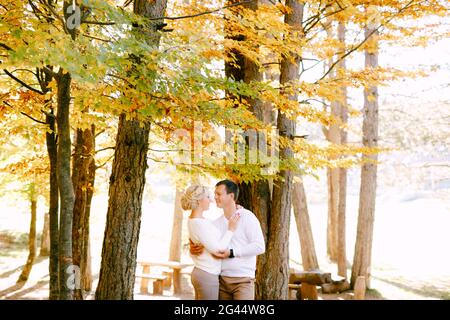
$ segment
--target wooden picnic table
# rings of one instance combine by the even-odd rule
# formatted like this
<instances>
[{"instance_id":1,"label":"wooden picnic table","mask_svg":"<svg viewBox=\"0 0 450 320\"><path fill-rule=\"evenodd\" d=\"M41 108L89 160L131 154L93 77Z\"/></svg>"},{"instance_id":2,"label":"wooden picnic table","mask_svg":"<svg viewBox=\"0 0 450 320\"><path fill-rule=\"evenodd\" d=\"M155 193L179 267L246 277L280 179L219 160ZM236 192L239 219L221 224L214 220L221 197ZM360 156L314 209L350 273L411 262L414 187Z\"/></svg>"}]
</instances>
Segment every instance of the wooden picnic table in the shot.
<instances>
[{"instance_id":1,"label":"wooden picnic table","mask_svg":"<svg viewBox=\"0 0 450 320\"><path fill-rule=\"evenodd\" d=\"M191 263L183 263L176 261L140 261L136 262L142 267L142 274L150 274L151 267L163 267L172 269L172 281L174 290L173 291L175 295L181 293L181 270L188 267L192 267L194 265ZM148 292L148 279L142 278L141 285L140 289L142 293Z\"/></svg>"}]
</instances>

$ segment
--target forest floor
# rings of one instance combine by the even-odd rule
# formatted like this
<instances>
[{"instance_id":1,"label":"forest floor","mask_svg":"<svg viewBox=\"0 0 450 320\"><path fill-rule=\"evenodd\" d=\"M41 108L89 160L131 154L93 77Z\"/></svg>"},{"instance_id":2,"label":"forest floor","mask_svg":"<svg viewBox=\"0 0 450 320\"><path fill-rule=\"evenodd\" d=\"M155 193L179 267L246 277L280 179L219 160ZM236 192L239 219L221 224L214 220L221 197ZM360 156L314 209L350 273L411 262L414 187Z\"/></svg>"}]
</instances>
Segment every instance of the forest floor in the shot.
<instances>
[{"instance_id":1,"label":"forest floor","mask_svg":"<svg viewBox=\"0 0 450 320\"><path fill-rule=\"evenodd\" d=\"M378 200L373 243L372 272L371 290L366 294L366 299L392 299L405 300L428 299L450 299L450 252L448 248L450 241L450 200L446 197L421 195L384 197ZM49 282L48 269L48 258L37 257L27 283L21 287L15 284L28 255L27 244L29 216L26 206L19 207L6 203L4 208L0 213L0 299L47 299ZM172 222L172 207L169 201L149 201L144 205L138 254L138 259L167 259L168 255ZM336 274L337 268L335 264L331 264L322 253L326 252L326 204L322 202L312 202L309 207L316 249L321 270ZM91 217L92 268L94 279L93 288L95 288L100 267L101 249L105 219L105 197L95 197ZM171 290L165 290L163 296L143 295L139 293L139 281L135 286L135 299L193 299L193 291L187 270L182 279L182 294L174 296ZM356 232L357 198L349 195L347 225L347 256L351 263ZM294 219L291 219L290 258L291 267L301 269L299 243ZM351 299L351 292L332 295L320 294L320 299ZM186 246L183 247L182 261L190 261ZM42 228L42 211L38 218L38 239ZM187 243L186 225L184 223L183 244ZM211 218L219 212L212 208ZM93 293L86 298L93 299Z\"/></svg>"}]
</instances>

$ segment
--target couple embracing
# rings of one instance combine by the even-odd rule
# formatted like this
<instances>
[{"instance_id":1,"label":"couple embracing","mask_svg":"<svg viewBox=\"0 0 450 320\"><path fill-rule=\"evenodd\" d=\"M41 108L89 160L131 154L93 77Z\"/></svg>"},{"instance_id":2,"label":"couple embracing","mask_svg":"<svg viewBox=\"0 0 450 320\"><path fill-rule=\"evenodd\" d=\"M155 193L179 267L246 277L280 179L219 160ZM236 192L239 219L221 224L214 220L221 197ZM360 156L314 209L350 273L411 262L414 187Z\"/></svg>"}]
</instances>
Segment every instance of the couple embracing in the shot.
<instances>
[{"instance_id":1,"label":"couple embracing","mask_svg":"<svg viewBox=\"0 0 450 320\"><path fill-rule=\"evenodd\" d=\"M190 241L190 251L194 266L191 276L191 281L194 287L196 300L254 300L254 287L256 264L256 256L265 252L265 242L259 221L252 212L235 204L239 194L238 185L229 180L222 180L215 185L214 197L217 207L223 209L223 214L217 220L210 220L203 217L203 213L208 210L212 198L207 187L199 185L190 186L183 195L181 202L183 210L191 210L188 222L188 226Z\"/></svg>"}]
</instances>

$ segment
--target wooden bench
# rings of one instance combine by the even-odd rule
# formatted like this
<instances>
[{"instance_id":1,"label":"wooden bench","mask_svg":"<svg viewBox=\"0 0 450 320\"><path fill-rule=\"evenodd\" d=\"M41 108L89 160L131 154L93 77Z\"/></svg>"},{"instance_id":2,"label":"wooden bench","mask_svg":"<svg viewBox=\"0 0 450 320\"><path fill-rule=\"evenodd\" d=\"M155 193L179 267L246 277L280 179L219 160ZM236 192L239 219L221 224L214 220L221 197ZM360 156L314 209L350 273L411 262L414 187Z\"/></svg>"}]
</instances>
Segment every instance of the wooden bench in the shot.
<instances>
[{"instance_id":1,"label":"wooden bench","mask_svg":"<svg viewBox=\"0 0 450 320\"><path fill-rule=\"evenodd\" d=\"M141 278L141 290L141 294L148 294L148 289L147 285L149 280L153 280L153 294L156 295L163 295L163 283L166 279L167 281L167 276L159 274L136 274L136 278ZM142 286L143 281L144 283L145 281L145 286Z\"/></svg>"},{"instance_id":2,"label":"wooden bench","mask_svg":"<svg viewBox=\"0 0 450 320\"><path fill-rule=\"evenodd\" d=\"M322 290L322 293L339 293L349 289L350 285L346 278L338 276L332 278L331 273L323 272L319 270L314 270L310 271L291 271L289 278L289 297L291 297L292 291L297 291L297 299L302 300L306 299L317 300L318 298L317 290L316 286L320 286Z\"/></svg>"},{"instance_id":3,"label":"wooden bench","mask_svg":"<svg viewBox=\"0 0 450 320\"><path fill-rule=\"evenodd\" d=\"M312 271L305 271L291 272L289 278L289 296L291 296L292 291L296 290L297 292L296 296L298 300L318 300L318 295L316 286L325 284L331 282L331 273L325 273L319 270L314 270Z\"/></svg>"},{"instance_id":4,"label":"wooden bench","mask_svg":"<svg viewBox=\"0 0 450 320\"><path fill-rule=\"evenodd\" d=\"M329 294L340 293L346 291L350 289L350 284L346 278L339 276L334 276L331 281L330 283L326 283L321 285L322 291L322 293Z\"/></svg>"},{"instance_id":5,"label":"wooden bench","mask_svg":"<svg viewBox=\"0 0 450 320\"><path fill-rule=\"evenodd\" d=\"M164 284L168 285L173 284L174 291L173 289L174 294L178 294L181 293L181 273L182 269L193 266L193 263L183 263L176 261L138 261L137 263L142 266L142 274L150 274L151 267L160 267L172 270L172 272L166 271L168 270L163 271L166 277L165 283ZM147 290L147 283L144 278L141 284L141 291Z\"/></svg>"}]
</instances>

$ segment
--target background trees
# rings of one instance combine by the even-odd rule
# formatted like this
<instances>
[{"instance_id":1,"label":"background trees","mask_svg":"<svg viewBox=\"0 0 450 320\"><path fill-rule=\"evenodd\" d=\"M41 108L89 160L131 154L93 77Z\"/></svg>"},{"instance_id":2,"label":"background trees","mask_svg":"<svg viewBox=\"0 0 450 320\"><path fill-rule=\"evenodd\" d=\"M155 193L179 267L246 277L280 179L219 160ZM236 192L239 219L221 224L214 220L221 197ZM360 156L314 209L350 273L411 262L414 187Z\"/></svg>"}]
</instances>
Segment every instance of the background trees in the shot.
<instances>
[{"instance_id":1,"label":"background trees","mask_svg":"<svg viewBox=\"0 0 450 320\"><path fill-rule=\"evenodd\" d=\"M115 1L81 1L2 1L0 8L2 19L0 45L3 72L1 76L2 112L6 127L18 134L27 131L24 125L17 125L17 119L37 122L35 145L46 146L49 159L41 158L49 176L50 248L50 299L83 298L82 291L89 291L89 206L94 193L95 170L113 158L109 190L109 201L99 282L96 293L97 299L132 299L145 176L149 157L191 176L193 180L208 176L234 178L242 188L241 203L255 213L263 226L268 252L258 259L257 296L263 299L286 299L289 268L288 246L290 215L293 206L302 244L303 268L318 268L311 228L308 221L306 192L300 178L329 167L329 252L331 260L338 262L338 273L346 278L345 227L346 203L346 168L360 164L364 173L361 178L360 217L372 221L375 211L377 131L377 89L386 83L418 74L377 64L376 47L400 40L417 44L444 34L444 30L423 36L411 21L428 16L442 16L449 10L442 1L290 1L275 4L266 1L226 2L206 1L189 5L167 1L136 1L120 4ZM245 135L230 137L240 146L254 138L248 132L266 132L258 141L273 147L276 142L267 133L276 128L279 134L279 146L270 156L280 156L275 172L264 162L251 163L252 151L246 147L243 164L223 161L231 152L222 148L225 130L245 130ZM369 282L372 226L360 224L351 278L363 274ZM363 118L363 143L348 141L349 121ZM323 126L328 142L310 140L299 133L308 125ZM74 291L73 274L66 273L72 265L80 266L83 282L79 291ZM347 92L365 91L363 115L358 114L358 104L349 99ZM344 63L357 58L361 51L367 55L364 68ZM2 171L21 176L29 175L5 162ZM99 159L99 151L115 150L111 159ZM174 237L173 259L179 259L178 238ZM107 130L117 130L116 138L100 136ZM37 165L27 157L28 166L35 171ZM188 134L186 139L179 135L180 130ZM179 162L180 152L187 161ZM232 159L240 157L232 150Z\"/></svg>"}]
</instances>

